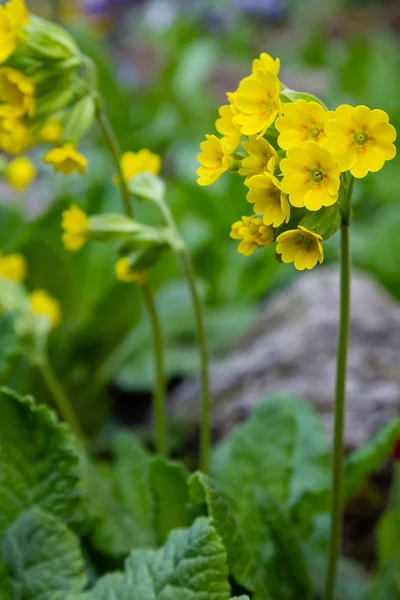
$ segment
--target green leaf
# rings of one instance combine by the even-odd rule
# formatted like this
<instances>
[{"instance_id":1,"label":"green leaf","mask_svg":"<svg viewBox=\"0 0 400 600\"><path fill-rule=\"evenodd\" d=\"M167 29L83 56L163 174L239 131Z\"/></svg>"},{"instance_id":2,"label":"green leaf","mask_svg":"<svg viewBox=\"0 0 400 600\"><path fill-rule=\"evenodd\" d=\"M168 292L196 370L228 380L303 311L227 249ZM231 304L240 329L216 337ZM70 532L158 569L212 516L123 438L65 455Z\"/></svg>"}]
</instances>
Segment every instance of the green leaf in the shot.
<instances>
[{"instance_id":1,"label":"green leaf","mask_svg":"<svg viewBox=\"0 0 400 600\"><path fill-rule=\"evenodd\" d=\"M135 550L126 561L124 573L109 575L99 580L93 590L74 599L76 600L153 600L222 600L228 600L230 596L230 587L228 581L228 570L226 562L226 552L221 540L207 518L198 518L189 529L176 530L171 533L164 547L157 550Z\"/></svg>"},{"instance_id":2,"label":"green leaf","mask_svg":"<svg viewBox=\"0 0 400 600\"><path fill-rule=\"evenodd\" d=\"M153 497L155 525L159 543L163 544L166 540L169 534L173 529L185 527L189 525L187 510L187 506L189 501L188 478L188 473L184 466L178 463L171 462L157 457L150 462L149 469L149 477Z\"/></svg>"},{"instance_id":3,"label":"green leaf","mask_svg":"<svg viewBox=\"0 0 400 600\"><path fill-rule=\"evenodd\" d=\"M17 518L19 514L30 507L37 506L67 522L74 521L81 501L81 491L79 487L78 458L73 439L65 425L58 422L54 413L45 406L35 406L32 398L19 396L7 388L0 388L0 534Z\"/></svg>"},{"instance_id":4,"label":"green leaf","mask_svg":"<svg viewBox=\"0 0 400 600\"><path fill-rule=\"evenodd\" d=\"M13 597L28 600L64 600L67 594L80 592L86 584L86 576L84 572L84 562L81 554L78 540L67 526L52 516L34 508L21 514L5 533L1 547L3 563L8 574Z\"/></svg>"}]
</instances>

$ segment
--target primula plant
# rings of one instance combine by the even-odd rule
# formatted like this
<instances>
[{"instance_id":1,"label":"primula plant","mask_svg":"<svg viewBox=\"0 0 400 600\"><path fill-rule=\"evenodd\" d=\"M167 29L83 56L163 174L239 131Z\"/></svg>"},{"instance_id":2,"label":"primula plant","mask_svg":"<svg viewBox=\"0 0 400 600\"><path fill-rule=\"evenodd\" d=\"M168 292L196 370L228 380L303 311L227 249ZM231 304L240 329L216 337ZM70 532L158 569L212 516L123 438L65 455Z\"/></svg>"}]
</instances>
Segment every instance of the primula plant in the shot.
<instances>
[{"instance_id":1,"label":"primula plant","mask_svg":"<svg viewBox=\"0 0 400 600\"><path fill-rule=\"evenodd\" d=\"M221 137L209 134L201 146L198 184L207 187L228 171L243 178L250 210L232 225L231 235L243 256L275 245L276 259L304 271L324 262L323 242L341 230L341 318L338 351L336 414L333 457L321 422L307 401L287 395L264 398L247 421L212 449L208 355L202 306L190 255L166 199L161 157L145 148L122 153L99 90L96 66L64 28L29 14L23 0L10 0L0 7L0 147L6 154L0 170L16 192L30 186L40 169L24 154L31 149L39 149L43 161L62 177L75 173L85 178L90 160L82 150L82 139L97 126L114 167L112 186L120 195L120 211L91 213L80 206L80 198L59 216L59 232L64 254L77 255L89 245L113 255L114 277L142 298L151 327L154 353L153 430L150 445L126 429L115 432L105 454L99 440L88 439L78 415L54 368L48 341L64 319L60 303L44 289L28 289L28 264L21 254L0 252L0 374L7 380L16 357L22 356L50 392L56 412L39 400L4 387L0 389L0 600L293 600L375 598L391 600L399 597L399 508L387 512L380 522L378 534L381 558L373 581L368 581L363 572L340 552L342 509L392 452L400 435L400 419L396 419L367 444L344 459L343 440L350 281L349 231L354 180L381 169L395 154L395 132L383 110L344 105L329 112L318 99L286 88L279 80L280 61L264 53L254 60L252 73L228 97L228 103L220 108L216 128ZM191 299L198 340L201 384L199 470L191 472L186 463L171 460L172 436L166 403L164 324L160 317L155 290L155 270L165 253L180 259ZM160 224L154 225L136 217L145 202L154 209Z\"/></svg>"}]
</instances>

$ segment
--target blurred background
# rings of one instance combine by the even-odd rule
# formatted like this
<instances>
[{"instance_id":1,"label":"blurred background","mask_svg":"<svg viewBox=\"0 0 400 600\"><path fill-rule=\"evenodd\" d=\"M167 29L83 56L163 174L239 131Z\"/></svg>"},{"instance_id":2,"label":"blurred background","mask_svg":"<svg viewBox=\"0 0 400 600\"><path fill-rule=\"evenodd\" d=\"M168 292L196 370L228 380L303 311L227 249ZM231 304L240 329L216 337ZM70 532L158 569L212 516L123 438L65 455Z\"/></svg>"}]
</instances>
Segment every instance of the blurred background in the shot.
<instances>
[{"instance_id":1,"label":"blurred background","mask_svg":"<svg viewBox=\"0 0 400 600\"><path fill-rule=\"evenodd\" d=\"M346 102L384 109L397 129L400 125L400 5L398 1L338 0L125 0L28 0L29 10L61 22L75 35L83 52L93 57L99 68L100 88L123 149L136 151L145 146L163 157L163 176L168 180L168 199L194 259L199 285L206 307L206 320L212 359L220 357L253 322L259 302L297 277L294 268L276 263L272 253L260 251L247 259L237 253L236 243L229 239L230 224L249 212L242 179L226 176L208 189L196 185L197 152L205 133L213 133L218 107L225 102L225 93L235 89L239 80L250 71L252 59L263 50L282 59L281 78L289 87L319 95L330 109ZM113 166L95 127L80 148L90 161L86 177L55 175L40 162L42 151L32 154L40 168L39 178L27 193L17 193L0 183L0 249L5 252L23 252L29 264L28 288L45 288L61 302L63 324L52 333L51 354L56 369L73 400L88 435L96 432L109 414L114 421L139 422L146 415L153 378L151 340L138 289L115 281L113 266L117 257L115 247L103 244L89 244L77 254L66 253L61 244L60 214L73 201L89 213L120 210L118 191L112 182ZM356 186L353 255L355 265L373 275L395 298L400 299L400 210L398 182L400 156ZM173 256L166 256L154 270L153 278L167 342L167 368L170 388L199 369L190 301L180 267ZM51 402L38 376L21 357L1 377L7 384ZM149 223L158 223L158 214L145 204L137 209L137 217ZM326 244L326 263L336 263L338 255L338 235Z\"/></svg>"}]
</instances>

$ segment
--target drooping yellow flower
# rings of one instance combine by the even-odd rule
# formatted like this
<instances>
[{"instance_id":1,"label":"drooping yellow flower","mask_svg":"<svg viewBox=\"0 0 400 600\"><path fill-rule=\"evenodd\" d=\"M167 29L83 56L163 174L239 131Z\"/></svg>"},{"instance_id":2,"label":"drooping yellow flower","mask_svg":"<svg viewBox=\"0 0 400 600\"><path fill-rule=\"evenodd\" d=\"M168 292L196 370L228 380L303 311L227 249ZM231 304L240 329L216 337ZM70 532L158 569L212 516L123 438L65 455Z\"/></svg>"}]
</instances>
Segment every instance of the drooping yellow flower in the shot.
<instances>
[{"instance_id":1,"label":"drooping yellow flower","mask_svg":"<svg viewBox=\"0 0 400 600\"><path fill-rule=\"evenodd\" d=\"M11 154L16 155L26 151L31 146L32 146L35 140L32 130L24 125L19 119L0 119L0 149Z\"/></svg>"},{"instance_id":2,"label":"drooping yellow flower","mask_svg":"<svg viewBox=\"0 0 400 600\"><path fill-rule=\"evenodd\" d=\"M85 244L87 237L88 224L89 220L86 213L76 205L71 205L70 208L63 212L61 225L64 232L62 236L62 241L66 249L73 252L77 251Z\"/></svg>"},{"instance_id":3,"label":"drooping yellow flower","mask_svg":"<svg viewBox=\"0 0 400 600\"><path fill-rule=\"evenodd\" d=\"M283 105L283 115L277 119L275 124L276 128L280 134L278 138L278 145L285 150L297 146L301 146L305 145L307 141L314 141L322 145L326 142L325 124L334 115L333 111L327 111L318 103L313 101L309 102L302 99L284 104Z\"/></svg>"},{"instance_id":4,"label":"drooping yellow flower","mask_svg":"<svg viewBox=\"0 0 400 600\"><path fill-rule=\"evenodd\" d=\"M121 165L125 180L129 182L132 178L140 173L147 172L152 173L156 175L160 172L162 164L161 157L147 149L142 149L137 152L125 152L121 158ZM118 177L115 177L114 181L118 184Z\"/></svg>"},{"instance_id":5,"label":"drooping yellow flower","mask_svg":"<svg viewBox=\"0 0 400 600\"><path fill-rule=\"evenodd\" d=\"M14 189L19 190L27 188L32 182L35 179L37 171L34 165L27 157L22 156L16 158L7 164L5 174L10 184Z\"/></svg>"},{"instance_id":6,"label":"drooping yellow flower","mask_svg":"<svg viewBox=\"0 0 400 600\"><path fill-rule=\"evenodd\" d=\"M0 63L2 63L9 58L14 51L20 37L22 28L28 23L28 12L24 0L11 0L4 5L6 6L0 5Z\"/></svg>"},{"instance_id":7,"label":"drooping yellow flower","mask_svg":"<svg viewBox=\"0 0 400 600\"><path fill-rule=\"evenodd\" d=\"M284 232L277 237L277 253L281 255L281 258L284 263L289 263L293 262L296 269L301 270L314 268L318 262L322 264L324 256L321 236L309 230L302 226L295 230L291 230Z\"/></svg>"},{"instance_id":8,"label":"drooping yellow flower","mask_svg":"<svg viewBox=\"0 0 400 600\"><path fill-rule=\"evenodd\" d=\"M252 65L252 72L255 73L259 70L265 72L269 71L277 75L278 75L280 68L280 59L278 58L274 59L267 53L264 52L259 55L259 57L253 60Z\"/></svg>"},{"instance_id":9,"label":"drooping yellow flower","mask_svg":"<svg viewBox=\"0 0 400 600\"><path fill-rule=\"evenodd\" d=\"M43 126L40 131L39 136L41 141L48 144L56 144L60 142L62 138L63 132L63 127L62 123L58 120L54 119L49 119Z\"/></svg>"},{"instance_id":10,"label":"drooping yellow flower","mask_svg":"<svg viewBox=\"0 0 400 600\"><path fill-rule=\"evenodd\" d=\"M38 289L30 293L29 297L32 313L39 317L47 317L49 320L52 328L57 327L61 321L61 311L59 302L50 296L46 290Z\"/></svg>"},{"instance_id":11,"label":"drooping yellow flower","mask_svg":"<svg viewBox=\"0 0 400 600\"><path fill-rule=\"evenodd\" d=\"M284 175L282 182L282 188L289 196L290 203L296 207L305 207L311 211L316 211L325 206L332 206L338 199L338 193L340 185L340 168L338 163L328 150L319 146L316 142L310 141L303 147L295 147L288 150L287 157L281 161L280 167Z\"/></svg>"},{"instance_id":12,"label":"drooping yellow flower","mask_svg":"<svg viewBox=\"0 0 400 600\"><path fill-rule=\"evenodd\" d=\"M77 151L74 145L70 143L67 143L62 146L54 148L46 153L43 158L44 162L52 165L54 171L63 173L64 175L68 175L75 171L82 175L83 175L87 166L87 161L85 157Z\"/></svg>"},{"instance_id":13,"label":"drooping yellow flower","mask_svg":"<svg viewBox=\"0 0 400 600\"><path fill-rule=\"evenodd\" d=\"M2 255L0 252L0 276L4 278L20 282L24 281L26 277L27 273L27 267L25 258L20 254L15 253L8 255Z\"/></svg>"},{"instance_id":14,"label":"drooping yellow flower","mask_svg":"<svg viewBox=\"0 0 400 600\"><path fill-rule=\"evenodd\" d=\"M243 216L241 220L234 223L231 228L230 237L236 240L241 240L238 248L238 252L246 256L250 256L256 248L263 247L267 247L272 244L274 237L274 232L273 228L264 224L261 218L257 217L251 217Z\"/></svg>"},{"instance_id":15,"label":"drooping yellow flower","mask_svg":"<svg viewBox=\"0 0 400 600\"><path fill-rule=\"evenodd\" d=\"M242 80L237 91L234 95L234 103L238 113L233 119L240 127L243 135L253 135L258 134L261 138L267 129L274 121L277 115L281 113L280 88L280 82L276 75L269 71L265 72L259 70L250 76Z\"/></svg>"},{"instance_id":16,"label":"drooping yellow flower","mask_svg":"<svg viewBox=\"0 0 400 600\"><path fill-rule=\"evenodd\" d=\"M290 217L290 207L287 196L282 190L282 186L278 179L268 172L261 173L246 180L245 184L249 189L247 196L247 200L254 205L254 211L259 214L263 215L263 221L265 225L271 225L278 228L284 222L288 222Z\"/></svg>"},{"instance_id":17,"label":"drooping yellow flower","mask_svg":"<svg viewBox=\"0 0 400 600\"><path fill-rule=\"evenodd\" d=\"M339 163L342 171L349 171L356 178L364 178L369 171L376 172L380 170L386 161L395 158L396 149L393 143L396 138L396 129L390 124L387 113L379 109L372 110L362 105L355 107L348 105L341 105L336 109L333 119L327 122L325 129L328 136L327 146Z\"/></svg>"},{"instance_id":18,"label":"drooping yellow flower","mask_svg":"<svg viewBox=\"0 0 400 600\"><path fill-rule=\"evenodd\" d=\"M140 285L144 283L147 279L147 271L138 271L131 268L127 257L122 257L124 258L119 259L115 265L115 272L116 276L119 281L129 283L134 282Z\"/></svg>"},{"instance_id":19,"label":"drooping yellow flower","mask_svg":"<svg viewBox=\"0 0 400 600\"><path fill-rule=\"evenodd\" d=\"M206 186L213 183L225 172L229 170L230 162L230 154L236 149L232 146L230 146L226 138L219 139L214 135L206 135L206 140L199 145L202 151L197 157L201 165L196 172L198 176L197 183L202 186Z\"/></svg>"},{"instance_id":20,"label":"drooping yellow flower","mask_svg":"<svg viewBox=\"0 0 400 600\"><path fill-rule=\"evenodd\" d=\"M243 147L248 154L248 156L242 160L239 174L248 178L262 173L266 171L273 173L278 162L278 156L275 150L269 142L263 138L256 139L253 135L248 142L243 142Z\"/></svg>"},{"instance_id":21,"label":"drooping yellow flower","mask_svg":"<svg viewBox=\"0 0 400 600\"><path fill-rule=\"evenodd\" d=\"M219 112L220 118L218 118L215 124L217 131L226 138L229 146L235 149L239 146L242 136L239 125L235 123L233 119L237 114L237 110L233 103L234 94L229 93L227 98L231 101L228 105L224 105L219 108Z\"/></svg>"},{"instance_id":22,"label":"drooping yellow flower","mask_svg":"<svg viewBox=\"0 0 400 600\"><path fill-rule=\"evenodd\" d=\"M0 117L5 118L18 118L25 115L32 117L35 111L34 84L33 80L14 68L8 67L0 67Z\"/></svg>"}]
</instances>

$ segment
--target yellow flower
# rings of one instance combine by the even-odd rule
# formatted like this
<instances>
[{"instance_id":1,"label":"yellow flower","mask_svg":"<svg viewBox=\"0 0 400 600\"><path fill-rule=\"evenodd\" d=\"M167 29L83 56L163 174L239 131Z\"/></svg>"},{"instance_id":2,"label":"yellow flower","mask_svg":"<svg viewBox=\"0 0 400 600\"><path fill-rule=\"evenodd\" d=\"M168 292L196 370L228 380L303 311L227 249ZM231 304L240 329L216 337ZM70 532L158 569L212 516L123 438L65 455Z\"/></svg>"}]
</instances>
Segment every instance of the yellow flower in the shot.
<instances>
[{"instance_id":1,"label":"yellow flower","mask_svg":"<svg viewBox=\"0 0 400 600\"><path fill-rule=\"evenodd\" d=\"M14 51L21 34L21 30L28 22L28 12L24 2L24 0L11 0L4 6L0 5L0 63L2 63L9 58Z\"/></svg>"},{"instance_id":2,"label":"yellow flower","mask_svg":"<svg viewBox=\"0 0 400 600\"><path fill-rule=\"evenodd\" d=\"M127 257L119 259L115 265L115 273L118 280L122 282L135 282L140 285L144 283L147 279L147 273L144 271L138 271L131 268Z\"/></svg>"},{"instance_id":3,"label":"yellow flower","mask_svg":"<svg viewBox=\"0 0 400 600\"><path fill-rule=\"evenodd\" d=\"M282 190L282 186L278 179L270 173L266 172L265 173L254 176L246 180L245 184L249 189L247 195L247 199L250 203L254 203L254 209L256 213L263 215L263 221L265 225L272 225L277 228L284 222L288 222L290 217L290 206L286 195Z\"/></svg>"},{"instance_id":4,"label":"yellow flower","mask_svg":"<svg viewBox=\"0 0 400 600\"><path fill-rule=\"evenodd\" d=\"M34 87L34 83L32 79L26 76L21 72L10 67L0 67L0 117L7 118L18 118L27 115L31 118L34 114L35 108Z\"/></svg>"},{"instance_id":5,"label":"yellow flower","mask_svg":"<svg viewBox=\"0 0 400 600\"><path fill-rule=\"evenodd\" d=\"M147 149L142 149L137 152L125 152L121 158L121 165L125 180L129 182L133 177L140 173L149 172L156 175L160 172L162 164L160 156L151 152ZM113 182L118 183L118 177L115 177Z\"/></svg>"},{"instance_id":6,"label":"yellow flower","mask_svg":"<svg viewBox=\"0 0 400 600\"><path fill-rule=\"evenodd\" d=\"M27 127L18 119L2 119L0 122L0 148L9 153L14 155L19 154L27 150L34 142L34 137L32 131Z\"/></svg>"},{"instance_id":7,"label":"yellow flower","mask_svg":"<svg viewBox=\"0 0 400 600\"><path fill-rule=\"evenodd\" d=\"M284 232L277 237L277 253L280 254L283 262L288 263L294 262L295 268L299 270L312 269L318 262L323 263L324 256L321 236L309 230L302 226L298 226L298 229Z\"/></svg>"},{"instance_id":8,"label":"yellow flower","mask_svg":"<svg viewBox=\"0 0 400 600\"><path fill-rule=\"evenodd\" d=\"M263 138L257 139L253 135L248 142L243 142L243 147L249 155L242 160L239 174L248 178L262 173L266 171L273 173L278 162L278 157L275 150L268 141Z\"/></svg>"},{"instance_id":9,"label":"yellow flower","mask_svg":"<svg viewBox=\"0 0 400 600\"><path fill-rule=\"evenodd\" d=\"M338 199L338 193L340 185L340 168L338 163L327 149L320 147L316 142L310 141L303 147L296 147L288 150L287 157L281 161L280 167L284 175L282 182L282 188L289 196L289 202L296 207L305 207L311 211L317 211L323 206L332 206Z\"/></svg>"},{"instance_id":10,"label":"yellow flower","mask_svg":"<svg viewBox=\"0 0 400 600\"><path fill-rule=\"evenodd\" d=\"M234 223L231 228L230 237L233 239L241 241L238 247L238 252L246 256L250 256L256 248L263 247L268 247L273 242L274 236L274 232L273 228L264 224L261 218L257 217L251 217L243 216L241 220Z\"/></svg>"},{"instance_id":11,"label":"yellow flower","mask_svg":"<svg viewBox=\"0 0 400 600\"><path fill-rule=\"evenodd\" d=\"M45 143L52 144L56 144L61 141L63 133L63 126L61 122L54 119L50 119L44 124L40 131L40 140Z\"/></svg>"},{"instance_id":12,"label":"yellow flower","mask_svg":"<svg viewBox=\"0 0 400 600\"><path fill-rule=\"evenodd\" d=\"M215 125L218 132L226 138L229 146L235 149L239 146L242 136L240 128L232 119L237 115L237 111L233 103L234 94L230 93L228 97L230 104L221 106L219 109L220 118L216 121Z\"/></svg>"},{"instance_id":13,"label":"yellow flower","mask_svg":"<svg viewBox=\"0 0 400 600\"><path fill-rule=\"evenodd\" d=\"M265 72L258 70L256 73L242 80L237 91L234 95L234 103L238 113L233 119L240 127L243 135L250 135L259 134L260 138L274 121L277 115L281 112L280 91L280 82L276 75L269 71Z\"/></svg>"},{"instance_id":14,"label":"yellow flower","mask_svg":"<svg viewBox=\"0 0 400 600\"><path fill-rule=\"evenodd\" d=\"M8 163L5 174L9 182L14 189L21 190L29 186L35 178L37 172L34 165L27 157L21 156Z\"/></svg>"},{"instance_id":15,"label":"yellow flower","mask_svg":"<svg viewBox=\"0 0 400 600\"><path fill-rule=\"evenodd\" d=\"M341 105L335 110L334 119L327 122L325 129L328 136L327 146L339 162L342 171L349 171L356 178L364 178L369 171L376 172L382 168L386 160L390 160L395 157L396 149L393 143L396 138L396 130L390 123L387 113L379 109L372 110L362 105L355 107L347 105Z\"/></svg>"},{"instance_id":16,"label":"yellow flower","mask_svg":"<svg viewBox=\"0 0 400 600\"><path fill-rule=\"evenodd\" d=\"M236 149L230 145L226 138L219 139L214 135L206 135L206 140L201 143L200 147L202 151L197 157L201 165L196 172L198 176L197 183L202 186L206 186L215 182L224 172L228 171L230 164L230 159L229 155Z\"/></svg>"},{"instance_id":17,"label":"yellow flower","mask_svg":"<svg viewBox=\"0 0 400 600\"><path fill-rule=\"evenodd\" d=\"M0 252L0 276L4 278L20 282L24 281L26 277L27 273L27 268L25 259L22 255L18 254L13 254L2 256Z\"/></svg>"},{"instance_id":18,"label":"yellow flower","mask_svg":"<svg viewBox=\"0 0 400 600\"><path fill-rule=\"evenodd\" d=\"M39 289L30 293L29 297L32 313L40 318L44 316L48 318L52 327L56 327L61 321L61 311L59 302L50 296L46 290Z\"/></svg>"},{"instance_id":19,"label":"yellow flower","mask_svg":"<svg viewBox=\"0 0 400 600\"><path fill-rule=\"evenodd\" d=\"M283 105L283 110L284 116L279 117L276 121L275 126L280 134L278 138L278 145L285 150L297 146L301 146L305 145L307 141L312 140L320 144L325 144L327 136L324 129L326 122L334 115L333 111L327 111L318 103L313 101L309 102L302 99L293 102L287 103Z\"/></svg>"},{"instance_id":20,"label":"yellow flower","mask_svg":"<svg viewBox=\"0 0 400 600\"><path fill-rule=\"evenodd\" d=\"M71 205L70 208L63 212L62 217L62 227L64 231L62 237L62 241L66 249L70 251L78 251L85 243L87 239L87 234L89 218L88 218L87 214L76 205Z\"/></svg>"},{"instance_id":21,"label":"yellow flower","mask_svg":"<svg viewBox=\"0 0 400 600\"><path fill-rule=\"evenodd\" d=\"M278 75L280 68L280 62L279 58L274 59L268 54L264 52L260 54L258 58L253 60L252 67L252 72L255 73L260 70L264 72L270 71L276 75Z\"/></svg>"},{"instance_id":22,"label":"yellow flower","mask_svg":"<svg viewBox=\"0 0 400 600\"><path fill-rule=\"evenodd\" d=\"M69 175L74 171L78 171L82 176L87 166L87 161L85 157L77 151L74 145L70 143L67 143L62 146L54 148L46 153L43 158L44 162L53 166L54 171L60 172L65 175Z\"/></svg>"}]
</instances>

